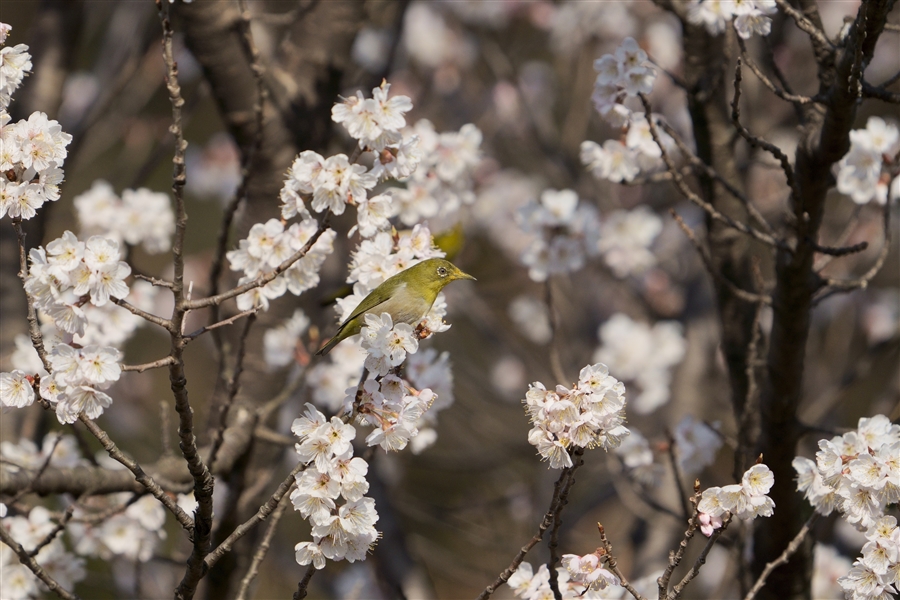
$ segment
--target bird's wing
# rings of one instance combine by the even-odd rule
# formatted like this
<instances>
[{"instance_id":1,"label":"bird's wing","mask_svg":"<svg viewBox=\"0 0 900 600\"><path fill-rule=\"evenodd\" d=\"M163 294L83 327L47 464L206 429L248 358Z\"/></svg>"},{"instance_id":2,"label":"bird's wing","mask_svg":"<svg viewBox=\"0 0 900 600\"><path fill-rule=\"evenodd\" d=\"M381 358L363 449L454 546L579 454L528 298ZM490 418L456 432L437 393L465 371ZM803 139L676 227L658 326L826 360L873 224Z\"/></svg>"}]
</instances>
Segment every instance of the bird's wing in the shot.
<instances>
[{"instance_id":1,"label":"bird's wing","mask_svg":"<svg viewBox=\"0 0 900 600\"><path fill-rule=\"evenodd\" d=\"M369 312L374 308L390 300L393 294L406 286L406 283L393 280L393 278L389 278L377 288L364 298L349 317L341 324L340 329L342 329L350 322L354 319L363 314ZM382 299L376 299L375 294L376 289L382 292Z\"/></svg>"}]
</instances>

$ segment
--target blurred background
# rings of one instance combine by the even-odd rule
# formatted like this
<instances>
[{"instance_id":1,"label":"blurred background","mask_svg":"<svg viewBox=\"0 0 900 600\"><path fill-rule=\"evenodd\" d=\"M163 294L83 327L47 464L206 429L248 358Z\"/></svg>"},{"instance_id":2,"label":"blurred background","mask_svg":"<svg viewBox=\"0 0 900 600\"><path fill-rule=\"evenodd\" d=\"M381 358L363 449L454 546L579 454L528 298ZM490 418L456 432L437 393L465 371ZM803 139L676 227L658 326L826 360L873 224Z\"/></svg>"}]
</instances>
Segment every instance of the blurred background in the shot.
<instances>
[{"instance_id":1,"label":"blurred background","mask_svg":"<svg viewBox=\"0 0 900 600\"><path fill-rule=\"evenodd\" d=\"M289 140L272 153L270 192L260 183L239 213L230 248L256 223L278 214L280 177L298 150L350 154L355 143L329 117L332 103L388 80L392 95L408 95L414 104L406 122L429 119L437 132L456 131L471 122L483 133L479 162L470 172L469 195L458 210L428 217L428 226L453 254L453 262L479 280L446 288L450 328L420 346L450 353L454 402L437 415L435 444L418 453L375 454L370 471L383 539L365 563L331 563L311 580L311 598L394 598L389 582L402 581L408 598L473 598L502 571L537 530L559 473L541 462L526 436L531 427L521 404L530 382L571 385L583 366L602 360L626 386L628 427L648 440L633 454L588 450L562 517L560 551L585 555L599 546L596 523L603 523L625 571L635 579L661 569L684 529L673 463L677 463L685 493L697 476L704 487L731 484L737 430L719 340L719 322L710 277L695 249L668 212L674 208L701 237L705 218L666 181L648 175L624 184L596 179L580 160L581 142L619 139L623 133L602 121L591 104L595 60L633 36L660 71L649 100L691 147L686 97L677 84L682 68L681 24L651 2L450 1L416 2L290 2L249 1L253 38L273 91L267 110L281 111ZM172 175L171 109L163 79L159 18L152 2L3 2L0 21L13 25L9 44L28 43L35 67L10 106L14 121L43 110L72 135L61 201L46 206L29 231L29 247L79 227L74 200L102 178L117 192L144 187L168 194ZM801 420L826 432L806 437L805 456L813 456L817 439L855 427L858 417L896 413L900 348L900 267L895 205L892 248L884 268L866 289L832 296L815 309L808 347ZM195 58L201 33L190 28L206 5L223 3L197 1L195 6L173 6L176 54L183 97L187 152L188 272L197 298L205 294L222 216L241 179L235 108L221 95L228 85ZM293 378L309 376L318 366L302 351L297 362L275 369L264 361L263 334L301 308L312 322L300 344L309 350L335 329L334 309L323 304L343 286L358 237L347 238L354 215L334 219L336 251L323 264L321 285L298 297L282 296L255 326L241 397L262 404ZM522 258L536 235L523 226L521 214L547 190L572 189L596 219L597 237L609 247L582 257L583 267L536 282ZM111 392L116 402L99 421L121 447L141 462L154 462L162 452L160 402L172 398L166 372L127 373ZM188 548L171 518L166 539L147 563L91 560L78 592L84 598L168 597L182 572L171 560ZM826 241L869 242L869 250L830 261L824 274L850 278L867 271L884 243L881 206L858 204L832 190L821 235ZM289 509L277 533L253 598L284 598L306 571L294 562L293 545L308 538L308 525ZM793 109L745 74L743 123L793 155L797 132ZM765 42L797 93L814 94L818 84L808 39L776 14L773 33ZM776 164L756 153L736 157L747 194L771 224L785 221L786 193ZM209 335L186 350L187 378L197 424L208 423L220 368ZM688 597L732 598L741 548L725 542L714 550ZM26 328L21 290L4 273L1 360L7 372ZM0 416L2 441L40 440L59 423L37 407ZM168 337L149 326L140 328L124 346L126 364L149 362L168 352ZM819 521L815 538L851 561L861 545L858 534L832 518ZM887 32L866 72L869 81L882 81L898 71L897 32ZM170 278L171 256L134 246L128 257L137 272ZM284 436L317 387L305 383L282 408L270 429ZM822 2L819 9L831 36L857 11L857 2ZM280 481L296 461L290 444L272 444L274 482ZM856 117L860 128L887 106L867 102ZM545 543L526 557L535 566L549 559ZM821 598L838 597L822 566ZM157 293L151 312L168 315L165 295ZM550 361L555 352L567 380L557 381ZM188 327L205 325L208 314L200 312ZM12 228L4 221L2 234L8 243ZM494 597L513 598L505 585Z\"/></svg>"}]
</instances>

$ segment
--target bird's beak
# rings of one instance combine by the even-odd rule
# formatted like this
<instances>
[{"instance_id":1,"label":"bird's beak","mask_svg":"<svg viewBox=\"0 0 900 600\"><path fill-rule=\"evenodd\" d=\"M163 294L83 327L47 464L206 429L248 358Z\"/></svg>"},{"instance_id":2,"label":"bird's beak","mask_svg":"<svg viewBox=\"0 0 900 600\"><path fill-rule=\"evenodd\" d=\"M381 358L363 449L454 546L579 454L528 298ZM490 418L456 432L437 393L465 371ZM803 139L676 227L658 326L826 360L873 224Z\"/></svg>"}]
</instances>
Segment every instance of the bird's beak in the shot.
<instances>
[{"instance_id":1,"label":"bird's beak","mask_svg":"<svg viewBox=\"0 0 900 600\"><path fill-rule=\"evenodd\" d=\"M459 270L455 273L455 279L466 279L470 280L477 281L475 277Z\"/></svg>"}]
</instances>

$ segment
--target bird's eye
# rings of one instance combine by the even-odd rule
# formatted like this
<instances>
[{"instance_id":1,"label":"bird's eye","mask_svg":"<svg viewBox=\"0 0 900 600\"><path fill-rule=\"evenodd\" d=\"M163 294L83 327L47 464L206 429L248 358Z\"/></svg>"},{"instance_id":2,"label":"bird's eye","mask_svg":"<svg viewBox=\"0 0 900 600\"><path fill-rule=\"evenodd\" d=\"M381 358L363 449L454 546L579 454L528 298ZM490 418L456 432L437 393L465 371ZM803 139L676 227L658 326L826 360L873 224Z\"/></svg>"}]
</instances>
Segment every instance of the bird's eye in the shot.
<instances>
[{"instance_id":1,"label":"bird's eye","mask_svg":"<svg viewBox=\"0 0 900 600\"><path fill-rule=\"evenodd\" d=\"M444 267L439 267L437 270L438 274L442 277L443 277L447 276L447 269Z\"/></svg>"}]
</instances>

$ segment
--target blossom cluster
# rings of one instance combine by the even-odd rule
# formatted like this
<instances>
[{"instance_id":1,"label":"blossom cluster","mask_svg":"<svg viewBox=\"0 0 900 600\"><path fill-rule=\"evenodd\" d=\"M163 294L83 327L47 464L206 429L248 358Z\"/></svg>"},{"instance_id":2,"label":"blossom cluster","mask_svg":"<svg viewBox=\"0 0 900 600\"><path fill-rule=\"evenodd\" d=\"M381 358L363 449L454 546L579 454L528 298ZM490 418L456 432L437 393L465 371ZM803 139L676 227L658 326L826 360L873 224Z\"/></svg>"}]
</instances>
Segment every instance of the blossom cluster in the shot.
<instances>
[{"instance_id":1,"label":"blossom cluster","mask_svg":"<svg viewBox=\"0 0 900 600\"><path fill-rule=\"evenodd\" d=\"M765 464L755 464L743 474L741 483L720 487L712 487L704 490L697 508L699 512L700 529L707 537L711 536L714 530L722 527L725 512L747 521L761 516L766 517L773 515L774 503L767 494L774 483L774 474Z\"/></svg>"},{"instance_id":2,"label":"blossom cluster","mask_svg":"<svg viewBox=\"0 0 900 600\"><path fill-rule=\"evenodd\" d=\"M844 592L846 598L854 600L864 600L889 598L900 589L900 529L894 516L886 515L878 518L867 528L865 535L867 542L862 546L861 555L852 565L848 573L837 580Z\"/></svg>"},{"instance_id":3,"label":"blossom cluster","mask_svg":"<svg viewBox=\"0 0 900 600\"><path fill-rule=\"evenodd\" d=\"M646 53L633 38L627 37L613 53L604 55L594 62L594 68L598 73L591 98L598 113L613 127L623 127L633 119L632 111L624 104L627 99L650 93L656 76L656 69L649 61Z\"/></svg>"},{"instance_id":4,"label":"blossom cluster","mask_svg":"<svg viewBox=\"0 0 900 600\"><path fill-rule=\"evenodd\" d=\"M272 271L304 247L318 230L319 224L312 218L306 218L285 228L285 222L277 219L270 219L265 223L257 223L252 226L247 238L240 240L238 249L225 253L232 270L244 272L238 283L242 285ZM280 297L288 290L295 296L317 285L319 281L319 270L326 257L332 253L335 234L331 229L321 234L305 255L294 263L284 272L268 283L238 296L237 305L240 310L247 310L255 306L268 310L270 300Z\"/></svg>"},{"instance_id":5,"label":"blossom cluster","mask_svg":"<svg viewBox=\"0 0 900 600\"><path fill-rule=\"evenodd\" d=\"M598 249L607 265L617 277L623 278L633 274L641 274L658 263L656 257L650 249L663 227L663 221L655 212L645 205L641 205L631 210L617 210L603 217L599 236Z\"/></svg>"},{"instance_id":6,"label":"blossom cluster","mask_svg":"<svg viewBox=\"0 0 900 600\"><path fill-rule=\"evenodd\" d=\"M21 515L4 516L0 525L8 532L12 538L30 552L40 545L44 544L33 558L46 573L65 589L72 589L75 584L86 577L85 560L68 551L60 536L53 537L57 524L52 520L50 511L40 505L30 510L27 516ZM0 544L0 570L3 574L2 579L2 592L4 598L43 598L50 591L25 565L20 563L13 550L4 544Z\"/></svg>"},{"instance_id":7,"label":"blossom cluster","mask_svg":"<svg viewBox=\"0 0 900 600\"><path fill-rule=\"evenodd\" d=\"M473 174L481 159L480 148L483 137L482 133L474 124L465 124L457 131L437 133L432 123L426 119L420 119L414 126L403 131L404 139L416 139L421 156L418 166L405 182L405 187L393 189L394 211L404 225L411 226L424 219L449 219L464 205L470 205L476 200L473 191ZM378 170L378 161L373 170Z\"/></svg>"},{"instance_id":8,"label":"blossom cluster","mask_svg":"<svg viewBox=\"0 0 900 600\"><path fill-rule=\"evenodd\" d=\"M643 114L632 113L628 121L620 126L625 130L621 140L610 139L605 141L602 146L591 140L583 141L580 148L580 160L596 179L615 183L630 182L642 174L646 175L664 170L666 165L662 157L662 150L654 137L649 122ZM660 115L652 114L656 133L667 155L675 159L680 156L680 151L674 140L660 125L662 119Z\"/></svg>"},{"instance_id":9,"label":"blossom cluster","mask_svg":"<svg viewBox=\"0 0 900 600\"><path fill-rule=\"evenodd\" d=\"M583 267L586 257L596 255L598 251L597 233L600 228L596 210L590 205L579 201L577 194L572 190L559 190L547 189L542 192L539 202L532 201L521 208L518 214L519 225L525 232L535 236L522 255L521 260L529 269L529 275L533 281L544 281L551 275L572 272Z\"/></svg>"},{"instance_id":10,"label":"blossom cluster","mask_svg":"<svg viewBox=\"0 0 900 600\"><path fill-rule=\"evenodd\" d=\"M844 519L861 530L871 527L885 512L886 505L900 502L900 425L893 424L883 414L870 418L860 418L857 429L828 440L819 440L815 462L804 457L796 457L792 463L798 474L798 488L821 515L828 515L835 510L843 514Z\"/></svg>"},{"instance_id":11,"label":"blossom cluster","mask_svg":"<svg viewBox=\"0 0 900 600\"><path fill-rule=\"evenodd\" d=\"M124 280L131 274L131 267L121 259L118 241L99 236L93 236L83 243L70 231L65 231L63 235L43 247L34 248L29 252L30 266L24 287L34 301L36 307L50 317L58 328L66 333L84 335L87 320L83 306L87 301L95 306L102 307L112 299L122 299L129 295L129 289Z\"/></svg>"},{"instance_id":12,"label":"blossom cluster","mask_svg":"<svg viewBox=\"0 0 900 600\"><path fill-rule=\"evenodd\" d=\"M600 565L600 561L596 554L591 554L581 557L568 553L562 557L563 566L557 568L557 582L562 598L569 600L597 600L601 598L616 597L607 595L601 591L620 584L618 578ZM507 582L516 596L528 600L542 600L554 597L550 583L550 573L546 564L542 564L535 573L530 563L522 562Z\"/></svg>"},{"instance_id":13,"label":"blossom cluster","mask_svg":"<svg viewBox=\"0 0 900 600\"><path fill-rule=\"evenodd\" d=\"M691 0L688 9L688 22L705 27L710 35L718 35L724 32L729 22L733 22L733 26L738 35L743 39L749 39L754 34L766 37L771 31L772 19L768 16L777 12L775 0Z\"/></svg>"},{"instance_id":14,"label":"blossom cluster","mask_svg":"<svg viewBox=\"0 0 900 600\"><path fill-rule=\"evenodd\" d=\"M162 504L151 495L146 495L133 502L131 493L121 493L106 498L106 504L125 506L124 510L105 519L95 526L88 517L96 511L87 512L81 507L76 507L74 514L76 518L68 526L69 533L74 541L75 551L82 556L97 557L107 561L118 556L132 562L148 562L156 555L159 545L166 537L165 528L166 512Z\"/></svg>"},{"instance_id":15,"label":"blossom cluster","mask_svg":"<svg viewBox=\"0 0 900 600\"><path fill-rule=\"evenodd\" d=\"M40 448L33 442L26 438L22 438L16 443L8 441L0 442L0 456L3 460L3 468L15 472L22 470L38 470L46 463L50 466L56 468L67 468L83 465L83 460L74 436L52 432L45 435Z\"/></svg>"},{"instance_id":16,"label":"blossom cluster","mask_svg":"<svg viewBox=\"0 0 900 600\"><path fill-rule=\"evenodd\" d=\"M365 439L368 446L380 445L385 451L398 451L404 449L412 438L419 434L417 424L422 416L430 407L436 396L430 388L416 390L406 381L397 375L389 374L379 379L374 378L366 380L361 389L351 388L347 393L352 393L356 404L358 423L374 427L372 431Z\"/></svg>"},{"instance_id":17,"label":"blossom cluster","mask_svg":"<svg viewBox=\"0 0 900 600\"><path fill-rule=\"evenodd\" d=\"M63 424L75 422L82 411L91 419L98 418L113 401L104 391L121 376L121 367L118 363L122 354L113 347L88 346L81 348L75 348L67 344L61 343L54 346L47 356L54 372L40 379L40 396L55 406L58 420ZM12 407L30 406L34 401L33 378L20 370L14 370L10 373L0 373L0 405Z\"/></svg>"},{"instance_id":18,"label":"blossom cluster","mask_svg":"<svg viewBox=\"0 0 900 600\"><path fill-rule=\"evenodd\" d=\"M301 334L309 327L310 321L302 309L297 308L294 312L292 317L280 325L269 329L265 333L263 338L264 360L269 369L281 368L295 361L297 348Z\"/></svg>"},{"instance_id":19,"label":"blossom cluster","mask_svg":"<svg viewBox=\"0 0 900 600\"><path fill-rule=\"evenodd\" d=\"M126 189L119 198L109 183L102 180L96 180L90 189L74 198L74 203L83 235L101 235L122 244L126 243L133 246L141 245L150 254L165 252L170 248L171 238L175 230L175 220L168 194L141 188L136 190Z\"/></svg>"},{"instance_id":20,"label":"blossom cluster","mask_svg":"<svg viewBox=\"0 0 900 600\"><path fill-rule=\"evenodd\" d=\"M900 150L900 134L896 125L889 123L878 117L873 116L869 118L865 129L854 130L850 132L850 150L837 164L837 189L858 204L864 204L874 200L879 204L883 205L888 201L889 194L892 199L900 196L900 177L891 178L890 167L896 164Z\"/></svg>"},{"instance_id":21,"label":"blossom cluster","mask_svg":"<svg viewBox=\"0 0 900 600\"><path fill-rule=\"evenodd\" d=\"M365 478L369 466L363 458L353 456L352 443L356 434L355 428L335 416L329 420L313 406L307 403L304 415L294 420L291 430L301 441L295 446L298 455L307 468L296 475L296 486L290 497L294 506L312 525L312 541L298 543L295 547L295 558L300 565L312 564L318 569L324 568L325 560L364 560L367 552L380 535L374 526L378 519L373 500L365 496L369 486ZM344 502L340 505L335 502L339 499Z\"/></svg>"},{"instance_id":22,"label":"blossom cluster","mask_svg":"<svg viewBox=\"0 0 900 600\"><path fill-rule=\"evenodd\" d=\"M632 408L641 414L649 413L666 403L670 396L671 371L685 357L686 345L680 324L674 321L661 321L652 326L634 320L622 313L616 313L598 329L601 346L594 352L594 361L604 363L623 380L636 383L641 392L631 403Z\"/></svg>"},{"instance_id":23,"label":"blossom cluster","mask_svg":"<svg viewBox=\"0 0 900 600\"><path fill-rule=\"evenodd\" d=\"M537 447L539 454L554 468L571 467L573 463L570 455L573 448L590 448L600 446L607 450L618 447L624 437L631 433L625 426L625 386L609 374L606 365L599 363L582 368L578 380L571 390L559 384L554 391L548 391L542 383L535 382L531 384L524 400L525 410L534 426L528 434L529 443Z\"/></svg>"},{"instance_id":24,"label":"blossom cluster","mask_svg":"<svg viewBox=\"0 0 900 600\"><path fill-rule=\"evenodd\" d=\"M332 109L332 120L343 125L350 136L358 141L360 149L366 149L380 153L386 148L392 149L394 158L403 137L400 131L406 126L405 114L412 109L412 103L409 97L402 95L389 98L390 85L384 80L381 85L372 90L372 98L364 98L362 91L358 92L358 96L351 96L336 104Z\"/></svg>"},{"instance_id":25,"label":"blossom cluster","mask_svg":"<svg viewBox=\"0 0 900 600\"><path fill-rule=\"evenodd\" d=\"M62 165L67 155L67 147L73 137L62 130L58 122L50 119L42 112L34 112L26 119L13 123L7 109L14 93L33 66L27 45L20 45L0 47L0 218L7 215L15 219L31 219L45 202L58 200L60 196L59 186L63 179ZM0 24L4 34L2 44L11 28L5 24Z\"/></svg>"}]
</instances>

